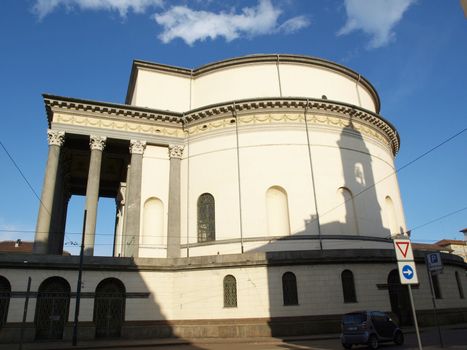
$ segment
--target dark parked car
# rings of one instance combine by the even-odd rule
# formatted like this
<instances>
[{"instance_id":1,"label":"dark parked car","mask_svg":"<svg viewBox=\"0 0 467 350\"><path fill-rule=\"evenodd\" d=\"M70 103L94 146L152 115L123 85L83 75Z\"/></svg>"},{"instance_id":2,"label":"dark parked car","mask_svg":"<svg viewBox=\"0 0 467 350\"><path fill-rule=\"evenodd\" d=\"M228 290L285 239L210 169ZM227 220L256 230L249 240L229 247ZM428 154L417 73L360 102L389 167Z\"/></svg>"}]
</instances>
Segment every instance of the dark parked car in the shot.
<instances>
[{"instance_id":1,"label":"dark parked car","mask_svg":"<svg viewBox=\"0 0 467 350\"><path fill-rule=\"evenodd\" d=\"M378 311L359 311L345 314L342 319L342 330L341 341L344 348L349 349L354 345L361 344L367 344L370 349L378 349L379 343L392 341L398 345L402 345L404 341L404 335L400 329L386 313Z\"/></svg>"}]
</instances>

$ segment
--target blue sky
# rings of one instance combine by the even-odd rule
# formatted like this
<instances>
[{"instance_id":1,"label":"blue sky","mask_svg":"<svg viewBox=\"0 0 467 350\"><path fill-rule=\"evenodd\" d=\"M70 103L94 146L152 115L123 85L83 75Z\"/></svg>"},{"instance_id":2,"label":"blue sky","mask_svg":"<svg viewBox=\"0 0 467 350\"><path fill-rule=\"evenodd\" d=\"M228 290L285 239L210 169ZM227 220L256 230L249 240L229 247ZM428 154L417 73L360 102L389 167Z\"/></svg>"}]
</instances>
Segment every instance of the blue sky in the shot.
<instances>
[{"instance_id":1,"label":"blue sky","mask_svg":"<svg viewBox=\"0 0 467 350\"><path fill-rule=\"evenodd\" d=\"M3 0L0 4L0 84L1 117L0 140L10 153L36 192L40 195L47 155L46 118L41 93L47 93L123 104L133 58L192 68L214 61L255 53L285 53L311 55L334 61L357 71L370 80L379 92L382 103L381 114L395 125L401 135L401 148L395 163L400 167L467 127L467 20L458 1L372 0L324 0L316 1L294 0L238 0L215 1L179 0ZM467 207L467 131L401 171L398 175L408 228L413 228L446 214ZM32 239L39 203L4 151L0 148L1 179L0 184L0 239ZM447 218L414 230L411 237L417 242L433 242L443 238L461 239L460 229L467 227L467 209ZM97 254L110 254L114 204L111 200L101 200L97 232ZM66 241L79 241L83 203L83 199L72 197Z\"/></svg>"}]
</instances>

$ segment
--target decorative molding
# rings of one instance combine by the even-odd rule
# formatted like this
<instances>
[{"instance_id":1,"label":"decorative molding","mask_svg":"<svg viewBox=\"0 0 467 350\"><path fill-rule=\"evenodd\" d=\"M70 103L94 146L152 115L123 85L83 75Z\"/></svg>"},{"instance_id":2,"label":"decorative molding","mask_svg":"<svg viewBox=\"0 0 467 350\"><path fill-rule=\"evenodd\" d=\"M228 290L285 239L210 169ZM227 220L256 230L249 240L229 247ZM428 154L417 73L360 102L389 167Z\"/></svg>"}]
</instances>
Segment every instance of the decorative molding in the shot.
<instances>
[{"instance_id":1,"label":"decorative molding","mask_svg":"<svg viewBox=\"0 0 467 350\"><path fill-rule=\"evenodd\" d=\"M133 154L143 154L146 146L146 141L136 140L131 140L130 143L130 153Z\"/></svg>"},{"instance_id":2,"label":"decorative molding","mask_svg":"<svg viewBox=\"0 0 467 350\"><path fill-rule=\"evenodd\" d=\"M65 140L65 132L56 130L49 129L47 130L48 140L48 144L51 145L55 145L61 147L63 144Z\"/></svg>"},{"instance_id":3,"label":"decorative molding","mask_svg":"<svg viewBox=\"0 0 467 350\"><path fill-rule=\"evenodd\" d=\"M169 145L168 149L169 155L170 158L174 158L181 159L183 155L184 146L178 145Z\"/></svg>"},{"instance_id":4,"label":"decorative molding","mask_svg":"<svg viewBox=\"0 0 467 350\"><path fill-rule=\"evenodd\" d=\"M164 111L129 105L118 104L64 97L44 94L43 95L49 122L51 124L53 114L60 110L65 110L85 113L89 113L93 115L98 114L104 117L109 117L126 120L136 120L154 122L156 121L178 125L182 124L181 118L182 114L176 112Z\"/></svg>"},{"instance_id":5,"label":"decorative molding","mask_svg":"<svg viewBox=\"0 0 467 350\"><path fill-rule=\"evenodd\" d=\"M126 203L126 194L127 186L126 182L120 182L120 185L117 194L116 201L120 206L124 206Z\"/></svg>"},{"instance_id":6,"label":"decorative molding","mask_svg":"<svg viewBox=\"0 0 467 350\"><path fill-rule=\"evenodd\" d=\"M106 139L108 139L104 136L90 135L90 146L91 150L96 150L103 151L105 147Z\"/></svg>"},{"instance_id":7,"label":"decorative molding","mask_svg":"<svg viewBox=\"0 0 467 350\"><path fill-rule=\"evenodd\" d=\"M190 132L207 131L205 125L209 124L216 127L231 125L232 114L234 110L243 123L253 116L257 116L250 123L294 122L294 115L300 115L303 122L305 108L310 122L337 127L346 127L350 126L368 136L381 140L385 138L395 156L400 148L400 140L397 131L392 124L374 112L349 104L337 101L316 99L296 98L261 98L226 102L203 107L182 113L163 111L131 106L73 99L48 95L44 95L49 122L69 124L149 134L170 136L182 138L184 129ZM214 121L221 124L213 125ZM79 115L72 115L78 111Z\"/></svg>"},{"instance_id":8,"label":"decorative molding","mask_svg":"<svg viewBox=\"0 0 467 350\"><path fill-rule=\"evenodd\" d=\"M184 114L184 122L189 133L198 133L213 128L224 127L232 124L232 113L235 111L241 124L251 124L281 122L304 122L304 112L306 107L308 123L313 123L343 128L350 127L366 135L377 139L389 145L394 155L398 152L400 145L399 135L394 127L387 121L377 114L350 104L327 100L279 98L272 99L261 99L237 101L233 104L219 104L197 109Z\"/></svg>"},{"instance_id":9,"label":"decorative molding","mask_svg":"<svg viewBox=\"0 0 467 350\"><path fill-rule=\"evenodd\" d=\"M145 134L156 136L174 137L181 138L184 136L182 128L175 125L163 125L145 122L138 120L123 120L102 118L102 116L82 115L75 115L67 113L61 113L55 112L53 118L53 122L57 124L63 124L75 126L110 130L114 130L118 132L127 132Z\"/></svg>"}]
</instances>

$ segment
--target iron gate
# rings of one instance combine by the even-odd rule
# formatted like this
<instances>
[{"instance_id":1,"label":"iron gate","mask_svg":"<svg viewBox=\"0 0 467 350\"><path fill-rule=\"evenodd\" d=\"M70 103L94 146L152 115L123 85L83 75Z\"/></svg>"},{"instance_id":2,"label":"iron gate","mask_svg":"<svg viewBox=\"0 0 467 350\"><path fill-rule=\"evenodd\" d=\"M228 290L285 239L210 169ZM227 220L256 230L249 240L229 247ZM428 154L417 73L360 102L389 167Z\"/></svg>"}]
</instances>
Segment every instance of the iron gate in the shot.
<instances>
[{"instance_id":1,"label":"iron gate","mask_svg":"<svg viewBox=\"0 0 467 350\"><path fill-rule=\"evenodd\" d=\"M121 330L124 319L125 301L125 291L121 282L115 279L108 279L101 282L96 289L94 311L94 320L96 328L96 337L100 338L119 337L121 334Z\"/></svg>"},{"instance_id":2,"label":"iron gate","mask_svg":"<svg viewBox=\"0 0 467 350\"><path fill-rule=\"evenodd\" d=\"M9 282L4 277L0 276L0 328L4 326L6 322L8 311L11 294L11 287Z\"/></svg>"},{"instance_id":3,"label":"iron gate","mask_svg":"<svg viewBox=\"0 0 467 350\"><path fill-rule=\"evenodd\" d=\"M43 282L38 291L35 318L36 338L49 340L54 339L62 339L65 323L68 319L68 315L70 296L70 288L67 282L59 278L52 278Z\"/></svg>"}]
</instances>

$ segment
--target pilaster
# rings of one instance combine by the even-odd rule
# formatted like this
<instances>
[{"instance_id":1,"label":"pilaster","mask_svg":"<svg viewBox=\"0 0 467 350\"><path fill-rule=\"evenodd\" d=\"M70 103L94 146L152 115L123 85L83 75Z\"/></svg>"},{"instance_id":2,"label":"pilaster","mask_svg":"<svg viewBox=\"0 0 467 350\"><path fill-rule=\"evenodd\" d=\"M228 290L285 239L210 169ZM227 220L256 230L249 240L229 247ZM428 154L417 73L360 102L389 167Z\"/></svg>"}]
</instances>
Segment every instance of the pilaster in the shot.
<instances>
[{"instance_id":1,"label":"pilaster","mask_svg":"<svg viewBox=\"0 0 467 350\"><path fill-rule=\"evenodd\" d=\"M180 198L181 186L181 159L183 155L183 151L184 147L180 145L169 145L168 152L169 150L170 163L169 186L168 215L168 229L167 252L167 257L172 258L180 257L181 229L181 202Z\"/></svg>"}]
</instances>

